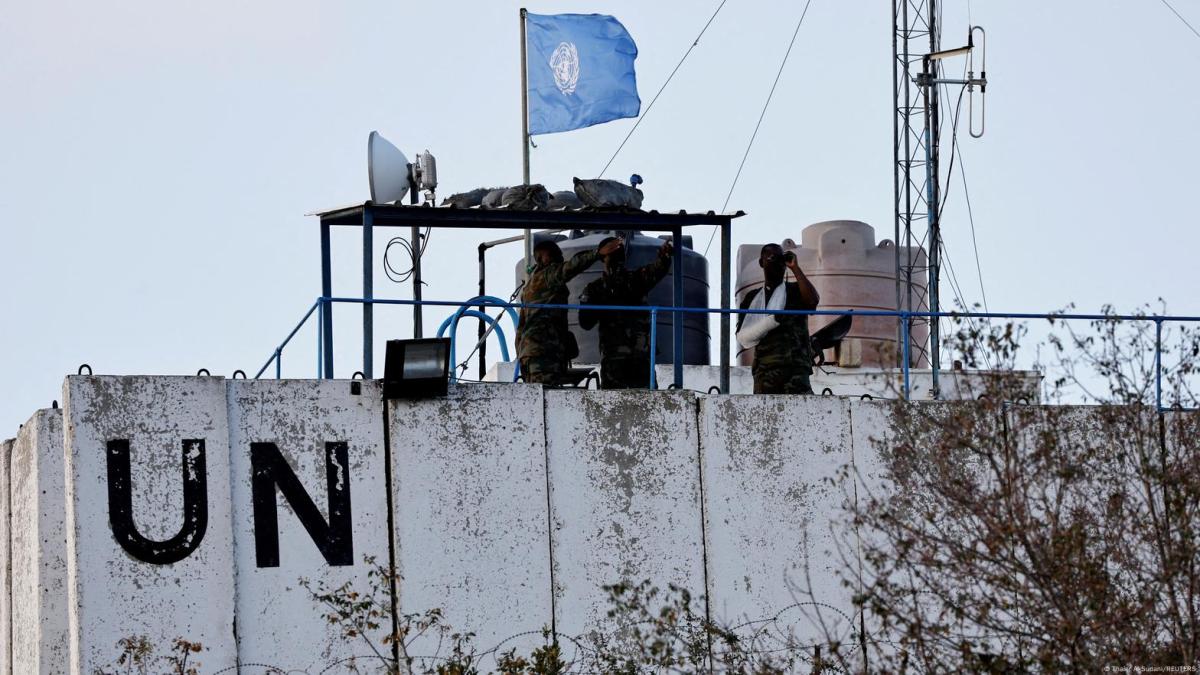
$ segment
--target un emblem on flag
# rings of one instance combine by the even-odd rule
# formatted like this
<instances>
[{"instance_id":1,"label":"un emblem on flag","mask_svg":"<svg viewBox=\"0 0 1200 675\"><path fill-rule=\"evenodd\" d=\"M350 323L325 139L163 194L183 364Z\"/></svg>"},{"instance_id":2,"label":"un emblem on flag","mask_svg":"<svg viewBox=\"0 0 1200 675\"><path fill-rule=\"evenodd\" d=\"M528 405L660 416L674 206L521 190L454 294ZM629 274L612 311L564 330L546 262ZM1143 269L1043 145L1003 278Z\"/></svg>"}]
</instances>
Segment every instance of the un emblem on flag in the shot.
<instances>
[{"instance_id":1,"label":"un emblem on flag","mask_svg":"<svg viewBox=\"0 0 1200 675\"><path fill-rule=\"evenodd\" d=\"M557 88L565 95L573 94L578 84L580 67L578 52L574 43L561 42L553 53L549 63L552 70Z\"/></svg>"}]
</instances>

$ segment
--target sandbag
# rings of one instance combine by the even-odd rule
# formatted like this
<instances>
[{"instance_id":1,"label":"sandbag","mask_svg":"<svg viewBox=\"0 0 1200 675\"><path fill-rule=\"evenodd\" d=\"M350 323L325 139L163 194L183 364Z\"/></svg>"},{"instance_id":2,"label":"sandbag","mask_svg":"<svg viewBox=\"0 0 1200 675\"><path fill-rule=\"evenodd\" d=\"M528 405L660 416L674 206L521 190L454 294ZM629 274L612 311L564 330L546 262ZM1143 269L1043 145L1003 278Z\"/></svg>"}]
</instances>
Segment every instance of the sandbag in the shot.
<instances>
[{"instance_id":1,"label":"sandbag","mask_svg":"<svg viewBox=\"0 0 1200 675\"><path fill-rule=\"evenodd\" d=\"M481 208L488 209L500 208L504 194L509 189L506 187L504 188L496 188L489 191L484 197L481 202Z\"/></svg>"},{"instance_id":2,"label":"sandbag","mask_svg":"<svg viewBox=\"0 0 1200 675\"><path fill-rule=\"evenodd\" d=\"M442 202L443 207L447 206L459 208L470 208L480 206L487 195L496 188L478 188L467 192L457 193L445 198Z\"/></svg>"},{"instance_id":3,"label":"sandbag","mask_svg":"<svg viewBox=\"0 0 1200 675\"><path fill-rule=\"evenodd\" d=\"M513 186L504 192L501 201L501 206L515 210L544 210L548 208L550 201L550 195L543 185L538 184Z\"/></svg>"},{"instance_id":4,"label":"sandbag","mask_svg":"<svg viewBox=\"0 0 1200 675\"><path fill-rule=\"evenodd\" d=\"M583 203L573 191L567 191L566 190L553 192L548 206L552 210L577 210L583 208Z\"/></svg>"},{"instance_id":5,"label":"sandbag","mask_svg":"<svg viewBox=\"0 0 1200 675\"><path fill-rule=\"evenodd\" d=\"M640 209L643 201L643 195L642 191L633 186L624 184L614 180L604 179L581 179L573 178L575 193L586 206L597 208L625 208Z\"/></svg>"}]
</instances>

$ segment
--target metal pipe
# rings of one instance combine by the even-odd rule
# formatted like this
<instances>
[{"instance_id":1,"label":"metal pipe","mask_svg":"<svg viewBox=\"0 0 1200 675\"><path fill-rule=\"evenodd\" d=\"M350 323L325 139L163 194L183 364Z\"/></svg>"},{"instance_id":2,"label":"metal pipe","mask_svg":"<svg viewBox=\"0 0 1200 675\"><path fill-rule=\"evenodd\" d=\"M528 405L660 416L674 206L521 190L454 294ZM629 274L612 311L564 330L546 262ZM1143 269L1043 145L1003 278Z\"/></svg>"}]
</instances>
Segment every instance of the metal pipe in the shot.
<instances>
[{"instance_id":1,"label":"metal pipe","mask_svg":"<svg viewBox=\"0 0 1200 675\"><path fill-rule=\"evenodd\" d=\"M981 110L979 132L975 131L973 108L974 90L969 88L968 103L968 132L974 138L980 138L985 134L986 117L986 31L980 26L972 26L969 32L969 42L974 43L974 34L978 30L981 36L980 44L981 62L980 76L977 81L980 87ZM968 80L974 79L974 53L969 57Z\"/></svg>"},{"instance_id":2,"label":"metal pipe","mask_svg":"<svg viewBox=\"0 0 1200 675\"><path fill-rule=\"evenodd\" d=\"M650 307L650 314L649 373L649 383L648 388L652 390L656 389L656 360L655 356L657 341L657 307Z\"/></svg>"},{"instance_id":3,"label":"metal pipe","mask_svg":"<svg viewBox=\"0 0 1200 675\"><path fill-rule=\"evenodd\" d=\"M848 309L830 310L773 310L735 309L723 310L705 307L682 307L677 310L669 306L653 306L658 312L705 313L727 313L731 315L769 314L790 316L841 316L845 315L890 317L907 316L926 318L1030 319L1136 321L1193 322L1200 323L1200 316L1174 315L1126 315L1039 313L963 312L916 312L885 310ZM489 302L490 306L514 309L528 308L537 309L588 309L600 311L646 311L650 306L556 304L546 303ZM472 298L468 301L453 301L423 300L422 304L430 306L460 307L475 305L477 298ZM375 298L371 302L378 304L413 305L413 300ZM362 303L365 299L350 297L322 298L329 303Z\"/></svg>"},{"instance_id":4,"label":"metal pipe","mask_svg":"<svg viewBox=\"0 0 1200 675\"><path fill-rule=\"evenodd\" d=\"M322 353L318 358L324 360L321 372L325 377L332 378L334 373L333 354L333 330L332 307L322 304L321 322L319 330L322 338L317 342ZM332 284L330 238L330 226L323 220L321 226L322 297L327 298L332 295L331 284Z\"/></svg>"},{"instance_id":5,"label":"metal pipe","mask_svg":"<svg viewBox=\"0 0 1200 675\"><path fill-rule=\"evenodd\" d=\"M524 240L524 235L515 235L513 236L487 241L480 244L481 248L489 248L503 244L516 242ZM567 229L545 229L534 234L555 234L567 231Z\"/></svg>"},{"instance_id":6,"label":"metal pipe","mask_svg":"<svg viewBox=\"0 0 1200 675\"><path fill-rule=\"evenodd\" d=\"M922 87L925 123L927 217L929 226L929 274L928 283L930 311L936 315L940 309L939 285L940 269L940 212L938 147L938 131L937 88L927 85ZM940 399L939 373L940 367L940 321L933 317L930 321L930 358L933 399ZM927 57L923 61L923 73L927 78L936 74L936 64Z\"/></svg>"},{"instance_id":7,"label":"metal pipe","mask_svg":"<svg viewBox=\"0 0 1200 675\"><path fill-rule=\"evenodd\" d=\"M423 337L422 286L421 271L421 260L423 252L422 238L419 224L412 224L410 231L410 241L412 248L413 263L412 274L414 304L413 308L414 316L414 338L419 339ZM417 186L410 177L410 201L414 206L417 201Z\"/></svg>"},{"instance_id":8,"label":"metal pipe","mask_svg":"<svg viewBox=\"0 0 1200 675\"><path fill-rule=\"evenodd\" d=\"M893 20L893 51L892 55L893 75L893 175L894 197L894 249L896 284L896 310L903 309L902 296L902 272L900 256L901 215L900 208L900 130L899 119L900 111L898 105L900 91L898 71L899 67L899 6L901 2L907 9L907 2L903 0L892 0ZM903 329L897 325L897 340L901 340ZM907 104L907 76L905 82L905 95ZM899 350L897 350L897 359L902 358ZM907 132L904 138L907 142ZM907 39L905 43L907 49Z\"/></svg>"},{"instance_id":9,"label":"metal pipe","mask_svg":"<svg viewBox=\"0 0 1200 675\"><path fill-rule=\"evenodd\" d=\"M1156 409L1161 412L1163 410L1162 401L1162 380L1161 357L1162 327L1163 320L1156 318L1155 357L1156 385Z\"/></svg>"},{"instance_id":10,"label":"metal pipe","mask_svg":"<svg viewBox=\"0 0 1200 675\"><path fill-rule=\"evenodd\" d=\"M369 300L373 298L373 212L369 209L364 209L362 231L363 298ZM373 378L373 303L365 302L362 308L363 334L363 342L362 371L367 379Z\"/></svg>"},{"instance_id":11,"label":"metal pipe","mask_svg":"<svg viewBox=\"0 0 1200 675\"><path fill-rule=\"evenodd\" d=\"M680 227L676 226L672 233L672 251L673 255L672 268L672 287L673 295L672 306L677 309L683 308L683 277L682 236ZM684 314L675 310L672 314L673 340L673 380L676 388L683 388L683 328Z\"/></svg>"},{"instance_id":12,"label":"metal pipe","mask_svg":"<svg viewBox=\"0 0 1200 675\"><path fill-rule=\"evenodd\" d=\"M486 321L480 317L478 324L477 339L477 346L479 353L478 379L482 381L486 374ZM486 287L485 264L487 247L482 242L478 249L478 297L486 297ZM481 303L478 307L479 312L486 312L486 306Z\"/></svg>"},{"instance_id":13,"label":"metal pipe","mask_svg":"<svg viewBox=\"0 0 1200 675\"><path fill-rule=\"evenodd\" d=\"M731 272L732 262L731 239L731 226L729 221L721 224L721 296L720 305L722 310L728 310L731 305ZM730 391L730 315L723 311L720 316L720 384L721 392L727 395Z\"/></svg>"},{"instance_id":14,"label":"metal pipe","mask_svg":"<svg viewBox=\"0 0 1200 675\"><path fill-rule=\"evenodd\" d=\"M321 303L321 299L317 299L310 307L302 318L277 348L276 352L281 353L283 349L290 341L295 334L301 329L308 319L318 308ZM269 366L271 362L270 358L256 374L254 379L259 379ZM321 358L320 349L318 349L318 360ZM318 319L318 335L319 337L320 323Z\"/></svg>"},{"instance_id":15,"label":"metal pipe","mask_svg":"<svg viewBox=\"0 0 1200 675\"><path fill-rule=\"evenodd\" d=\"M276 379L281 379L281 359L282 349L278 347L275 352L276 374Z\"/></svg>"},{"instance_id":16,"label":"metal pipe","mask_svg":"<svg viewBox=\"0 0 1200 675\"><path fill-rule=\"evenodd\" d=\"M910 392L911 348L910 325L914 317L930 319L946 318L1071 320L1142 321L1200 323L1200 316L1168 315L1157 316L1089 314L972 312L911 312L904 310L787 310L717 309L705 307L684 307L589 305L585 308L600 311L652 311L652 349L656 348L657 312L668 311L674 315L719 313L725 315L769 314L803 316L822 316L897 317L901 326L901 348L906 398ZM325 318L333 303L364 303L402 305L416 305L418 301L395 299L372 299L336 297L321 297L309 311L320 310L318 322L318 377L328 377L330 370L324 368L323 356L327 353L323 339ZM586 307L575 304L547 304L496 302L488 301L489 305L513 310L524 308L578 310ZM421 305L463 308L475 305L476 298L465 303L460 301L419 301ZM270 364L270 359L259 374Z\"/></svg>"},{"instance_id":17,"label":"metal pipe","mask_svg":"<svg viewBox=\"0 0 1200 675\"><path fill-rule=\"evenodd\" d=\"M521 114L522 132L521 136L522 152L522 175L523 185L530 185L530 154L529 150L530 140L529 129L528 100L527 46L526 27L527 11L523 6L520 10L520 71L521 93ZM532 255L532 229L526 228L523 235L524 241L524 259L527 267Z\"/></svg>"}]
</instances>

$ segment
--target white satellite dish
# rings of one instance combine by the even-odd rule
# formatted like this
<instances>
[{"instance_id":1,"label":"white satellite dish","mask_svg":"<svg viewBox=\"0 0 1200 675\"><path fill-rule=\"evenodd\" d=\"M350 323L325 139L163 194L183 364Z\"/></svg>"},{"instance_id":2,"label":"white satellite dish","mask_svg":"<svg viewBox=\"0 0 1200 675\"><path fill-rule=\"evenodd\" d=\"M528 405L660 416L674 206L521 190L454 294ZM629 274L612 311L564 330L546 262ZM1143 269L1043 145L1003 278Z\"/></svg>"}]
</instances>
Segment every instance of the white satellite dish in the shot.
<instances>
[{"instance_id":1,"label":"white satellite dish","mask_svg":"<svg viewBox=\"0 0 1200 675\"><path fill-rule=\"evenodd\" d=\"M368 170L371 200L376 203L390 203L403 199L409 190L410 164L403 152L376 131L372 131L369 136L368 145Z\"/></svg>"}]
</instances>

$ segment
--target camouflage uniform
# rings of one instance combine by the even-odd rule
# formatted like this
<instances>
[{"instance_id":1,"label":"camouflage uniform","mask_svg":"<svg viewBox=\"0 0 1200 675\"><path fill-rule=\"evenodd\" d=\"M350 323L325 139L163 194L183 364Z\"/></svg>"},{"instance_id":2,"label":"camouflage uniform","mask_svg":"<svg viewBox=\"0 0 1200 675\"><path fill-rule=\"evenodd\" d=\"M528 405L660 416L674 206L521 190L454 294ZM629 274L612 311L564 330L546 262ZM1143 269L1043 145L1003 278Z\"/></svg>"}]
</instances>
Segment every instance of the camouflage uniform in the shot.
<instances>
[{"instance_id":1,"label":"camouflage uniform","mask_svg":"<svg viewBox=\"0 0 1200 675\"><path fill-rule=\"evenodd\" d=\"M588 331L599 322L599 343L601 355L601 389L647 388L649 384L649 344L650 322L648 312L625 312L590 310L581 310L579 316L580 327ZM660 256L653 262L633 271L605 272L601 278L588 284L580 299L580 304L644 306L646 296L668 272L671 258Z\"/></svg>"},{"instance_id":2,"label":"camouflage uniform","mask_svg":"<svg viewBox=\"0 0 1200 675\"><path fill-rule=\"evenodd\" d=\"M569 335L567 309L542 309L525 307L520 310L519 328L516 340L517 355L525 382L555 385L561 383L566 371L568 362L574 355L568 353L568 345L573 338ZM579 252L568 261L535 266L522 290L521 299L524 304L568 304L568 281L594 263L598 257L597 251Z\"/></svg>"},{"instance_id":3,"label":"camouflage uniform","mask_svg":"<svg viewBox=\"0 0 1200 675\"><path fill-rule=\"evenodd\" d=\"M778 326L767 333L756 346L752 368L755 394L812 394L810 376L812 372L813 356L808 328L808 316L777 316ZM790 282L783 284L787 294L784 310L813 310L817 307L807 305L802 299L798 284ZM748 293L741 303L741 309L748 309L756 294L762 291L761 287ZM737 325L739 330L745 315L739 315Z\"/></svg>"}]
</instances>

